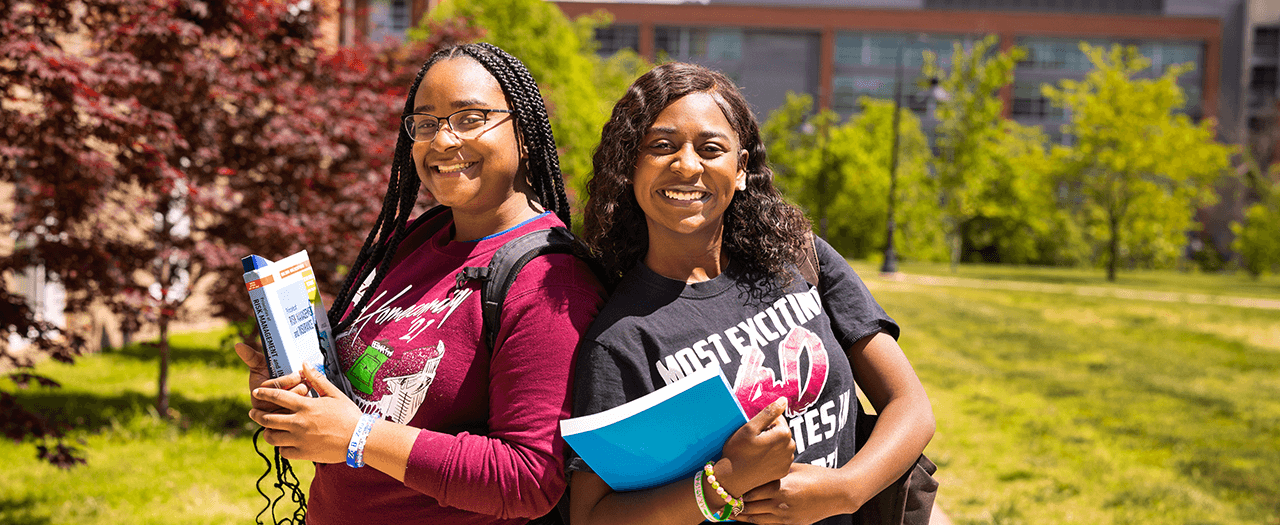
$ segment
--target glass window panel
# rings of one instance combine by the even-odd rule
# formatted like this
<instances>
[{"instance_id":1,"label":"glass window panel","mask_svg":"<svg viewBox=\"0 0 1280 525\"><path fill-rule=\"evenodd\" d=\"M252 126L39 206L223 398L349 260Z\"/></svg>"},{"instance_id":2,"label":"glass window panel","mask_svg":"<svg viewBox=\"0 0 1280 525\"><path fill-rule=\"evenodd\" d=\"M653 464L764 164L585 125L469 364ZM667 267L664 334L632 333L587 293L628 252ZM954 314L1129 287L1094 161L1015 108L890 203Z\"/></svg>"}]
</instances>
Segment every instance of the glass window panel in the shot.
<instances>
[{"instance_id":1,"label":"glass window panel","mask_svg":"<svg viewBox=\"0 0 1280 525\"><path fill-rule=\"evenodd\" d=\"M638 50L639 27L634 25L613 25L605 27L596 28L595 35L598 45L597 54L605 57L610 56L623 49Z\"/></svg>"},{"instance_id":2,"label":"glass window panel","mask_svg":"<svg viewBox=\"0 0 1280 525\"><path fill-rule=\"evenodd\" d=\"M864 35L860 33L838 32L836 36L835 61L839 64L854 65L861 65L863 62L863 45Z\"/></svg>"},{"instance_id":3,"label":"glass window panel","mask_svg":"<svg viewBox=\"0 0 1280 525\"><path fill-rule=\"evenodd\" d=\"M906 39L901 35L868 35L865 40L867 51L865 55L866 65L887 66L892 67L897 65L897 57L898 49Z\"/></svg>"},{"instance_id":4,"label":"glass window panel","mask_svg":"<svg viewBox=\"0 0 1280 525\"><path fill-rule=\"evenodd\" d=\"M1011 111L1014 117L1031 117L1040 119L1051 118L1063 118L1064 110L1059 107L1055 107L1043 94L1041 90L1041 83L1027 81L1019 82L1015 80L1013 88L1013 98Z\"/></svg>"},{"instance_id":5,"label":"glass window panel","mask_svg":"<svg viewBox=\"0 0 1280 525\"><path fill-rule=\"evenodd\" d=\"M714 61L727 61L740 60L742 55L743 39L743 34L742 30L726 29L715 29L706 32L706 45L705 58Z\"/></svg>"},{"instance_id":6,"label":"glass window panel","mask_svg":"<svg viewBox=\"0 0 1280 525\"><path fill-rule=\"evenodd\" d=\"M675 27L655 27L655 51L659 54L665 53L672 59L680 60L685 58L681 51L681 28Z\"/></svg>"},{"instance_id":7,"label":"glass window panel","mask_svg":"<svg viewBox=\"0 0 1280 525\"><path fill-rule=\"evenodd\" d=\"M1199 71L1201 63L1201 46L1197 44L1163 44L1161 65L1166 68L1173 65L1187 63L1191 63L1193 67L1192 72Z\"/></svg>"},{"instance_id":8,"label":"glass window panel","mask_svg":"<svg viewBox=\"0 0 1280 525\"><path fill-rule=\"evenodd\" d=\"M833 94L832 109L841 113L859 112L858 100L864 96L882 99L892 99L894 95L895 80L891 77L885 76L838 76L833 79Z\"/></svg>"},{"instance_id":9,"label":"glass window panel","mask_svg":"<svg viewBox=\"0 0 1280 525\"><path fill-rule=\"evenodd\" d=\"M392 31L402 32L406 31L410 24L410 20L411 16L407 0L392 0L390 8L390 23Z\"/></svg>"}]
</instances>

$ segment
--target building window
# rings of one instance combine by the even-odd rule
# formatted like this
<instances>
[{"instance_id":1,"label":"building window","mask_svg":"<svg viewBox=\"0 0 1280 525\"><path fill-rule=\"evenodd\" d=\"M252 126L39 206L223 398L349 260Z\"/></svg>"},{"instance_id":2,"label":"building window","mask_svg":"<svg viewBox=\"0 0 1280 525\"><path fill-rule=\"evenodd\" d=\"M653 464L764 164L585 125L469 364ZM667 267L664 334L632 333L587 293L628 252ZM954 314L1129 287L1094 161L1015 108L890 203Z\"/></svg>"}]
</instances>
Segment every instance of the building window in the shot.
<instances>
[{"instance_id":1,"label":"building window","mask_svg":"<svg viewBox=\"0 0 1280 525\"><path fill-rule=\"evenodd\" d=\"M863 65L863 45L864 35L860 33L838 32L836 35L835 62L838 64L851 65Z\"/></svg>"},{"instance_id":2,"label":"building window","mask_svg":"<svg viewBox=\"0 0 1280 525\"><path fill-rule=\"evenodd\" d=\"M1031 0L924 0L924 9L931 9L1050 12L1127 14L1136 14L1159 15L1164 13L1164 0Z\"/></svg>"},{"instance_id":3,"label":"building window","mask_svg":"<svg viewBox=\"0 0 1280 525\"><path fill-rule=\"evenodd\" d=\"M1140 45L1139 51L1151 61L1151 65L1153 73L1161 73L1173 66L1188 63L1192 65L1192 72L1201 70L1202 46L1196 43L1152 42Z\"/></svg>"},{"instance_id":4,"label":"building window","mask_svg":"<svg viewBox=\"0 0 1280 525\"><path fill-rule=\"evenodd\" d=\"M1270 106L1276 97L1277 90L1280 86L1280 75L1276 66L1257 66L1252 69L1249 91L1249 107L1259 109Z\"/></svg>"},{"instance_id":5,"label":"building window","mask_svg":"<svg viewBox=\"0 0 1280 525\"><path fill-rule=\"evenodd\" d=\"M951 35L929 35L923 38L908 34L839 32L836 36L835 62L840 65L882 67L897 67L898 52L904 53L902 60L904 67L919 68L923 65L923 51L932 51L937 57L940 67L949 68L952 63L953 46L958 43L967 48L971 43L966 37Z\"/></svg>"},{"instance_id":6,"label":"building window","mask_svg":"<svg viewBox=\"0 0 1280 525\"><path fill-rule=\"evenodd\" d=\"M634 25L612 25L612 26L596 28L595 37L598 44L597 55L604 57L608 57L623 49L638 50L639 27Z\"/></svg>"},{"instance_id":7,"label":"building window","mask_svg":"<svg viewBox=\"0 0 1280 525\"><path fill-rule=\"evenodd\" d=\"M1013 91L1013 101L1011 112L1014 117L1038 119L1059 119L1064 117L1064 112L1062 108L1054 106L1051 101L1044 96L1041 90L1042 84L1037 82L1019 82L1015 80Z\"/></svg>"},{"instance_id":8,"label":"building window","mask_svg":"<svg viewBox=\"0 0 1280 525\"><path fill-rule=\"evenodd\" d=\"M1080 47L1082 40L1070 39L1022 39L1018 44L1027 49L1027 56L1017 65L1021 69L1055 70L1070 71L1088 71L1094 67ZM1094 46L1108 46L1110 42L1084 40Z\"/></svg>"},{"instance_id":9,"label":"building window","mask_svg":"<svg viewBox=\"0 0 1280 525\"><path fill-rule=\"evenodd\" d=\"M657 52L663 53L676 60L719 62L731 62L741 60L744 36L742 29L717 28L656 27L655 32L655 48Z\"/></svg>"},{"instance_id":10,"label":"building window","mask_svg":"<svg viewBox=\"0 0 1280 525\"><path fill-rule=\"evenodd\" d=\"M390 27L392 31L402 33L406 31L411 25L411 17L408 0L392 0L390 7Z\"/></svg>"},{"instance_id":11,"label":"building window","mask_svg":"<svg viewBox=\"0 0 1280 525\"><path fill-rule=\"evenodd\" d=\"M1276 58L1280 53L1280 28L1274 27L1257 27L1254 34L1253 49L1253 54L1256 57L1269 58Z\"/></svg>"},{"instance_id":12,"label":"building window","mask_svg":"<svg viewBox=\"0 0 1280 525\"><path fill-rule=\"evenodd\" d=\"M894 96L895 80L892 76L880 76L866 75L864 76L838 76L833 79L833 90L832 109L838 113L843 114L857 113L861 111L859 100L864 96L874 98L891 100Z\"/></svg>"}]
</instances>

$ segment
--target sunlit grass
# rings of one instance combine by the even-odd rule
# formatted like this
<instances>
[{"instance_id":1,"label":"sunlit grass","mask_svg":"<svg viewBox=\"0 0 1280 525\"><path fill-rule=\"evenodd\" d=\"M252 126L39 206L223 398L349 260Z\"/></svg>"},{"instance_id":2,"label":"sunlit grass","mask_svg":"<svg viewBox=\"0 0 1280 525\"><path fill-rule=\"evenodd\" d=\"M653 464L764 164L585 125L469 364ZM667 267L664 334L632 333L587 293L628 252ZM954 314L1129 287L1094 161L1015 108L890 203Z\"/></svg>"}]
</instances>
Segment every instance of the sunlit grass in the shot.
<instances>
[{"instance_id":1,"label":"sunlit grass","mask_svg":"<svg viewBox=\"0 0 1280 525\"><path fill-rule=\"evenodd\" d=\"M901 271L910 275L927 275L999 281L1013 281L1081 287L1119 288L1161 292L1176 292L1186 294L1205 294L1280 299L1280 275L1267 275L1255 280L1242 271L1233 274L1205 273L1196 271L1150 270L1120 270L1114 283L1107 281L1104 268L1068 268L979 264L962 264L953 273L948 263L903 262L898 266ZM853 266L862 275L875 275L881 267L879 260L871 261L852 261Z\"/></svg>"},{"instance_id":2,"label":"sunlit grass","mask_svg":"<svg viewBox=\"0 0 1280 525\"><path fill-rule=\"evenodd\" d=\"M64 471L37 460L32 443L0 443L0 523L15 524L95 523L99 524L250 523L265 503L253 485L266 466L254 452L250 437L255 427L248 419L247 377L237 357L220 349L221 332L175 335L171 375L172 405L178 416L173 421L158 418L154 407L158 362L151 350L135 347L79 358L74 366L45 361L38 370L60 382L63 388L16 390L10 381L0 382L0 387L16 394L23 405L55 408L55 418L78 425L72 436L82 441L88 464ZM306 487L313 467L303 461L295 465Z\"/></svg>"},{"instance_id":3,"label":"sunlit grass","mask_svg":"<svg viewBox=\"0 0 1280 525\"><path fill-rule=\"evenodd\" d=\"M902 344L930 393L939 429L927 452L940 466L940 504L957 524L1280 524L1280 381L1280 311L983 287L928 285L880 280L874 265L854 263L880 302L903 326ZM263 466L252 450L245 371L233 353L220 349L221 332L175 336L172 378L173 407L181 416L173 421L159 420L153 410L158 363L151 351L138 347L83 357L73 367L46 361L38 369L65 384L61 389L18 390L0 379L0 389L15 393L23 404L58 408L63 419L77 424L90 463L65 472L37 461L32 443L0 442L0 524L105 523L242 523L251 521L264 503L252 486ZM1273 278L1247 290L1248 278L1153 272L1141 279L1121 274L1120 288L1280 299L1280 288ZM1108 286L1101 271L961 266L959 277L1070 286ZM306 487L313 468L301 462L296 465ZM903 270L919 275L929 268L908 265ZM929 270L946 277L950 269L940 264Z\"/></svg>"},{"instance_id":4,"label":"sunlit grass","mask_svg":"<svg viewBox=\"0 0 1280 525\"><path fill-rule=\"evenodd\" d=\"M1280 311L1078 296L1062 294L923 285L884 281L864 270L873 293L903 327L902 343L930 394L940 428L927 453L940 464L940 504L959 524L1126 523L1271 524L1280 520L1280 479L1274 468L1280 454Z\"/></svg>"}]
</instances>

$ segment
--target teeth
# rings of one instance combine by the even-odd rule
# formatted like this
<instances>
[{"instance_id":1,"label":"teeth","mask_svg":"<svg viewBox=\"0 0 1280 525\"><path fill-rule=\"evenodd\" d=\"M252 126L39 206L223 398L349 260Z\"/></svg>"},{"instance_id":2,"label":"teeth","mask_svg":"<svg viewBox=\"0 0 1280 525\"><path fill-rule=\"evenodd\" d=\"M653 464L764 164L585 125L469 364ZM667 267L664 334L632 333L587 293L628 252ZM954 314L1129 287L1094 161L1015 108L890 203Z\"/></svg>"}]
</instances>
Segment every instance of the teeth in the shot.
<instances>
[{"instance_id":1,"label":"teeth","mask_svg":"<svg viewBox=\"0 0 1280 525\"><path fill-rule=\"evenodd\" d=\"M470 163L464 163L452 165L440 165L436 167L437 171L443 173L458 172L466 169L475 164L474 161Z\"/></svg>"},{"instance_id":2,"label":"teeth","mask_svg":"<svg viewBox=\"0 0 1280 525\"><path fill-rule=\"evenodd\" d=\"M695 191L662 190L662 193L667 197L675 200L688 201L696 200L702 198L705 194L705 192Z\"/></svg>"}]
</instances>

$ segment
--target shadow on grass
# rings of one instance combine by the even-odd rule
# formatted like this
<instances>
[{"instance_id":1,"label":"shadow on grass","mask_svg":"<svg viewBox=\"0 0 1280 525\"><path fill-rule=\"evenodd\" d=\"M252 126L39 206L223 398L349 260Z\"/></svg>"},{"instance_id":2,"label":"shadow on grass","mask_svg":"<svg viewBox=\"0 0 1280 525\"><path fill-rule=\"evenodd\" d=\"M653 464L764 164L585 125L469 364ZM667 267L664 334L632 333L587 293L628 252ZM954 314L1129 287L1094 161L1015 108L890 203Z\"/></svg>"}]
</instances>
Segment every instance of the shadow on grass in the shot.
<instances>
[{"instance_id":1,"label":"shadow on grass","mask_svg":"<svg viewBox=\"0 0 1280 525\"><path fill-rule=\"evenodd\" d=\"M37 501L31 497L17 498L9 496L0 497L0 523L7 525L46 525L52 523L51 517L36 515L34 509L37 505Z\"/></svg>"},{"instance_id":2,"label":"shadow on grass","mask_svg":"<svg viewBox=\"0 0 1280 525\"><path fill-rule=\"evenodd\" d=\"M223 334L210 335L207 344L198 345L170 342L170 363L175 364L198 364L218 368L244 368L244 364L229 345L223 349L220 344ZM159 352L153 342L148 343L134 344L125 347L110 350L103 352L113 355L136 360L150 362L159 362Z\"/></svg>"},{"instance_id":3,"label":"shadow on grass","mask_svg":"<svg viewBox=\"0 0 1280 525\"><path fill-rule=\"evenodd\" d=\"M19 404L44 414L56 423L65 424L76 429L94 433L120 428L131 431L147 431L148 426L144 425L139 430L138 421L142 418L152 418L155 414L155 396L134 392L125 392L111 396L98 395L81 392L66 392L59 389L41 389L15 392L14 396ZM248 417L249 399L223 398L196 400L185 397L179 393L171 393L170 405L175 417L166 424L182 431L199 429L233 438L250 435L257 427Z\"/></svg>"}]
</instances>

